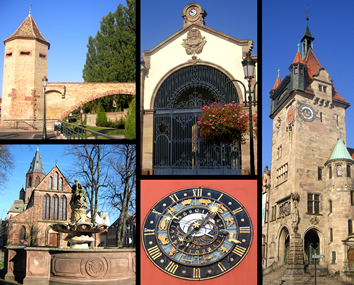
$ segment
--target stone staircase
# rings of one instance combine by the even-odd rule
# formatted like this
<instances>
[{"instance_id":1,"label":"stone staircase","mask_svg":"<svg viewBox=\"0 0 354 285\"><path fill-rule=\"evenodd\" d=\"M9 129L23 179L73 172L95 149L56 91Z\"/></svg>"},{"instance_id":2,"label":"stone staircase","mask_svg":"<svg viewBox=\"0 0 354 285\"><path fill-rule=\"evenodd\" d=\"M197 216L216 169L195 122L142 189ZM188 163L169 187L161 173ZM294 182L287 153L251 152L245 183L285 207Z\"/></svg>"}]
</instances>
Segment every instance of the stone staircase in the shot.
<instances>
[{"instance_id":1,"label":"stone staircase","mask_svg":"<svg viewBox=\"0 0 354 285\"><path fill-rule=\"evenodd\" d=\"M319 266L316 266L316 285L348 285L348 284L333 276L329 274L328 270ZM286 268L285 266L281 266L270 273L263 276L263 285L287 285L294 284L287 281L286 282L283 274ZM301 284L308 285L315 285L315 269L313 265L307 267L305 273L302 277L302 281Z\"/></svg>"}]
</instances>

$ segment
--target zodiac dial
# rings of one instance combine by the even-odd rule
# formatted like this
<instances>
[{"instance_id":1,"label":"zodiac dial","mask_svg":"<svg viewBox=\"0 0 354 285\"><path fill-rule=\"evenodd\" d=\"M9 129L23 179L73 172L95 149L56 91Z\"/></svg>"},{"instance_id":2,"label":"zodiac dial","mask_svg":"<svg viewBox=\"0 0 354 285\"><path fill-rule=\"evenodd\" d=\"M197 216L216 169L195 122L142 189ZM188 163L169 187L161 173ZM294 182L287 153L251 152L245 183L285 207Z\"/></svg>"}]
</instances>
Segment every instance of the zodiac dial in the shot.
<instances>
[{"instance_id":1,"label":"zodiac dial","mask_svg":"<svg viewBox=\"0 0 354 285\"><path fill-rule=\"evenodd\" d=\"M251 221L245 208L233 197L223 192L213 189L198 187L179 190L166 196L156 203L146 216L142 230L142 241L146 254L153 264L166 273L182 279L199 280L214 278L226 273L235 268L244 258L247 254L251 245L253 231Z\"/></svg>"}]
</instances>

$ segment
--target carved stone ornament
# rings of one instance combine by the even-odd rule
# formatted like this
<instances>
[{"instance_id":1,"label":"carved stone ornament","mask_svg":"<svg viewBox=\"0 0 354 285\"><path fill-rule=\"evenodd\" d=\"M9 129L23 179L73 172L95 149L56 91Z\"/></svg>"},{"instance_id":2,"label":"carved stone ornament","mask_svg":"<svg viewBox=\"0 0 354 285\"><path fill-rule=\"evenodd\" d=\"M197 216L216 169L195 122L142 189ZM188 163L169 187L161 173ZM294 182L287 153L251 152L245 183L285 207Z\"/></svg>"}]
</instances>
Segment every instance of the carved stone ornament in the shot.
<instances>
[{"instance_id":1,"label":"carved stone ornament","mask_svg":"<svg viewBox=\"0 0 354 285\"><path fill-rule=\"evenodd\" d=\"M319 223L319 219L315 216L310 219L311 224L316 225Z\"/></svg>"},{"instance_id":2,"label":"carved stone ornament","mask_svg":"<svg viewBox=\"0 0 354 285\"><path fill-rule=\"evenodd\" d=\"M187 39L183 39L183 43L182 44L185 49L187 54L190 55L200 54L202 52L203 48L206 43L205 37L202 37L200 31L196 29L191 29L187 34Z\"/></svg>"},{"instance_id":3,"label":"carved stone ornament","mask_svg":"<svg viewBox=\"0 0 354 285\"><path fill-rule=\"evenodd\" d=\"M298 204L300 197L301 196L297 193L293 193L291 194L291 198L293 201L293 206L294 204L293 210L293 214L292 223L291 225L293 229L293 230L295 234L298 230L299 218Z\"/></svg>"}]
</instances>

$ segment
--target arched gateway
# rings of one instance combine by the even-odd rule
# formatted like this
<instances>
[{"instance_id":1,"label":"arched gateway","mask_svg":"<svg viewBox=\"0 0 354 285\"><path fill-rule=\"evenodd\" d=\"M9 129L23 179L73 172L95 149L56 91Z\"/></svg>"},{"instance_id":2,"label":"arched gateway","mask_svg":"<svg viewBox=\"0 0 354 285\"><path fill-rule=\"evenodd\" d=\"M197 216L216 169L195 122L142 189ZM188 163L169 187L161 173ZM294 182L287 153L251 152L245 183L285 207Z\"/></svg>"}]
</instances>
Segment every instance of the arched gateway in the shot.
<instances>
[{"instance_id":1,"label":"arched gateway","mask_svg":"<svg viewBox=\"0 0 354 285\"><path fill-rule=\"evenodd\" d=\"M197 121L201 111L200 107L216 101L224 103L239 102L237 90L233 84L228 84L230 80L224 73L217 69L206 65L191 65L182 68L174 72L164 80L157 92L154 103L154 158L153 165L155 174L240 174L241 163L240 162L240 144L234 145L210 145L201 141L198 132ZM221 93L225 85L225 94Z\"/></svg>"}]
</instances>

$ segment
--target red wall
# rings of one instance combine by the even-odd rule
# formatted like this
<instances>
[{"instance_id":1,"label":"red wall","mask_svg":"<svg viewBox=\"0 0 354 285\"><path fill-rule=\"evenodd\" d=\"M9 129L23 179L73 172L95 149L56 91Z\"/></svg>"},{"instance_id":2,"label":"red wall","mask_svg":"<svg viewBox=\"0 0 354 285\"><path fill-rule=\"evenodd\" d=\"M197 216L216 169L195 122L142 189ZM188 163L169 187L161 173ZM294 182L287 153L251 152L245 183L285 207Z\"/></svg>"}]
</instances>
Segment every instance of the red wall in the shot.
<instances>
[{"instance_id":1,"label":"red wall","mask_svg":"<svg viewBox=\"0 0 354 285\"><path fill-rule=\"evenodd\" d=\"M155 203L161 198L174 191L189 187L207 187L226 192L236 198L247 210L251 218L253 229L253 240L249 252L242 262L235 268L229 272L219 277L208 280L200 281L203 285L218 284L244 284L250 285L257 284L257 182L253 180L162 180L141 180L141 216L140 233L146 215ZM196 285L198 281L193 281L185 280L173 277L165 273L156 267L152 263L148 258L143 248L142 243L140 243L141 251L141 285L151 284L156 285Z\"/></svg>"}]
</instances>

